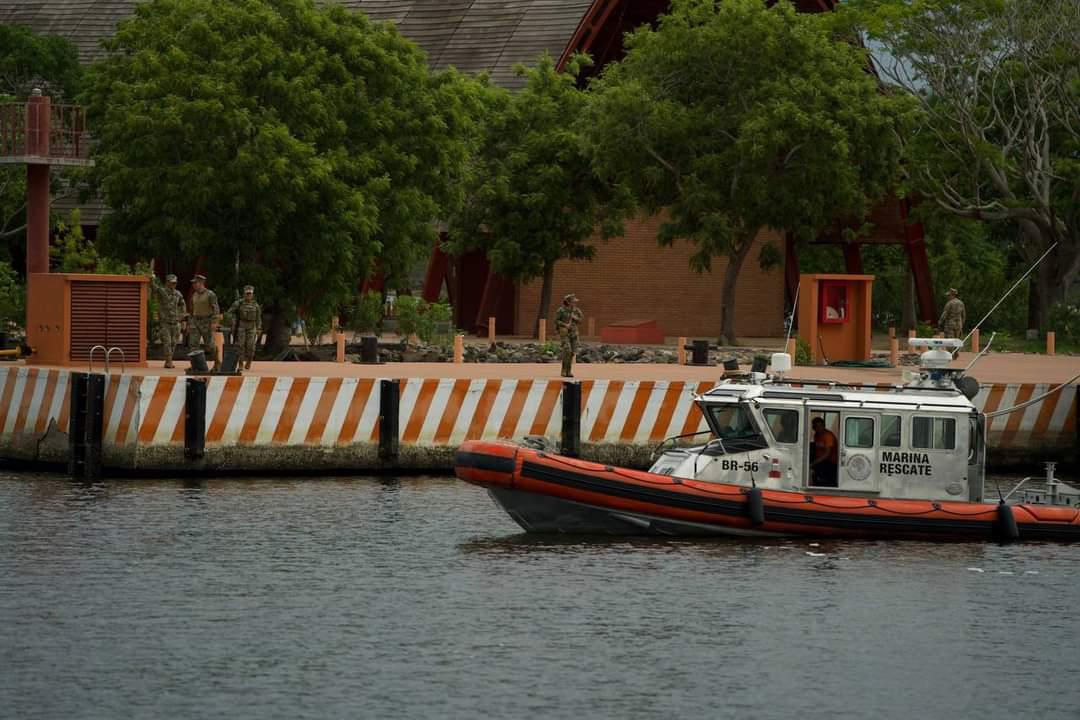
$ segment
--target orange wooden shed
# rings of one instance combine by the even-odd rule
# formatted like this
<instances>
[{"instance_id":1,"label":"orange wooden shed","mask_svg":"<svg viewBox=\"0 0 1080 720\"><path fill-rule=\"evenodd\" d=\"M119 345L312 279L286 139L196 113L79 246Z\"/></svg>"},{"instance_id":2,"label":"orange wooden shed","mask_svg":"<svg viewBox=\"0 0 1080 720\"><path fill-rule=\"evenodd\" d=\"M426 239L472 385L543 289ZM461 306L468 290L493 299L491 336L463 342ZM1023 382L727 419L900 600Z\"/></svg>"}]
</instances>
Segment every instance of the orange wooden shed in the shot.
<instances>
[{"instance_id":1,"label":"orange wooden shed","mask_svg":"<svg viewBox=\"0 0 1080 720\"><path fill-rule=\"evenodd\" d=\"M814 364L832 363L838 361L862 361L871 359L872 326L871 321L873 276L846 274L801 274L800 279L798 301L798 336L809 345Z\"/></svg>"},{"instance_id":2,"label":"orange wooden shed","mask_svg":"<svg viewBox=\"0 0 1080 720\"><path fill-rule=\"evenodd\" d=\"M32 364L65 365L87 365L93 346L120 347L127 365L145 366L147 341L146 318L149 278L141 276L94 275L56 273L42 273L31 275L27 303L27 339L34 352L27 362ZM95 360L102 362L104 354L99 352ZM113 355L113 363L120 356Z\"/></svg>"}]
</instances>

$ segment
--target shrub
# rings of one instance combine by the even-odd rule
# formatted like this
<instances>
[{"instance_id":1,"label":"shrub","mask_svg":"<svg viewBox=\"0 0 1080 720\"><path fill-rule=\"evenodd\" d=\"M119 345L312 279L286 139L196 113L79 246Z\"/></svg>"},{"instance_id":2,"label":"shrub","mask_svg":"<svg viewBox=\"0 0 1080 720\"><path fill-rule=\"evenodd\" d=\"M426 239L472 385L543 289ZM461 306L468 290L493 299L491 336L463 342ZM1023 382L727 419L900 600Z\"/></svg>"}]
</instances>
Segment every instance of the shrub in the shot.
<instances>
[{"instance_id":1,"label":"shrub","mask_svg":"<svg viewBox=\"0 0 1080 720\"><path fill-rule=\"evenodd\" d=\"M796 338L796 351L794 361L797 366L809 366L813 364L812 357L811 348L808 342L801 338Z\"/></svg>"},{"instance_id":2,"label":"shrub","mask_svg":"<svg viewBox=\"0 0 1080 720\"><path fill-rule=\"evenodd\" d=\"M383 301L380 293L373 291L368 291L355 300L350 309L348 321L349 330L362 333L372 333L376 331L383 316Z\"/></svg>"}]
</instances>

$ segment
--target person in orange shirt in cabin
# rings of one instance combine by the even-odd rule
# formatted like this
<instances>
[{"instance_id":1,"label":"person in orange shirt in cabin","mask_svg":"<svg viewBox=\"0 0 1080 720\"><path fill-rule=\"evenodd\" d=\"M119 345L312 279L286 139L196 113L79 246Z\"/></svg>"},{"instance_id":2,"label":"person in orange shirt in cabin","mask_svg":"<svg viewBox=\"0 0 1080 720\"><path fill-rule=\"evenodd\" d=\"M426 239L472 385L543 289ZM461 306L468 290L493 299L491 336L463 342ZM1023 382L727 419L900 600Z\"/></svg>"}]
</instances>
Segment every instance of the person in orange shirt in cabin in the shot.
<instances>
[{"instance_id":1,"label":"person in orange shirt in cabin","mask_svg":"<svg viewBox=\"0 0 1080 720\"><path fill-rule=\"evenodd\" d=\"M814 418L812 422L814 455L811 464L812 481L814 486L833 487L838 487L837 473L838 469L838 442L835 434L828 430L822 418Z\"/></svg>"}]
</instances>

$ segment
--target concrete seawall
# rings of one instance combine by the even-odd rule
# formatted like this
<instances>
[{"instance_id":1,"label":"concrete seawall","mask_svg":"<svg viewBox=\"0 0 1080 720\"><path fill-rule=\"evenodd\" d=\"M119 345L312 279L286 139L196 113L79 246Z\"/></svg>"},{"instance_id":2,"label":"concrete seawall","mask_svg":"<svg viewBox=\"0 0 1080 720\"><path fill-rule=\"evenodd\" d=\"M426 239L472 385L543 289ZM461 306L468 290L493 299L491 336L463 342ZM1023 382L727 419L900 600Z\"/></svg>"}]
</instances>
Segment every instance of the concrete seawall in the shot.
<instances>
[{"instance_id":1,"label":"concrete seawall","mask_svg":"<svg viewBox=\"0 0 1080 720\"><path fill-rule=\"evenodd\" d=\"M205 453L193 460L185 455L186 377L161 374L111 374L106 377L102 448L105 466L118 469L171 472L207 470L240 472L404 469L449 469L456 446L467 439L520 439L527 434L559 439L562 419L562 381L554 378L400 378L399 450L395 458L380 457L380 377L217 376L206 379ZM588 379L581 381L581 455L610 464L643 466L657 443L670 436L706 430L705 420L691 400L715 384L714 380L638 380ZM0 458L41 464L67 462L72 370L11 366L0 368ZM988 431L992 462L1007 463L1077 458L1077 386L1071 386L1023 410L991 420ZM986 412L1018 405L1053 388L1050 383L984 385L975 403ZM648 366L653 376L665 366Z\"/></svg>"}]
</instances>

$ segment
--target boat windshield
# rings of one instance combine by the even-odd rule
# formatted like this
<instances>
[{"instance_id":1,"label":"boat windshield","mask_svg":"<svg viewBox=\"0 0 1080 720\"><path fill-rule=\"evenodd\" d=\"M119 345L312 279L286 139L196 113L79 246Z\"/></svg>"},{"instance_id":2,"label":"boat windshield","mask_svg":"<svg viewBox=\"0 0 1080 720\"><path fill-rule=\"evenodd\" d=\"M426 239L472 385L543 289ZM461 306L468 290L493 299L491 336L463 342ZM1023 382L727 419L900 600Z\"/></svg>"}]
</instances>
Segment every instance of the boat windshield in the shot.
<instances>
[{"instance_id":1,"label":"boat windshield","mask_svg":"<svg viewBox=\"0 0 1080 720\"><path fill-rule=\"evenodd\" d=\"M759 429L748 406L743 403L732 403L730 404L713 404L708 407L709 425L721 443L713 443L714 448L728 454L766 448L768 443Z\"/></svg>"}]
</instances>

